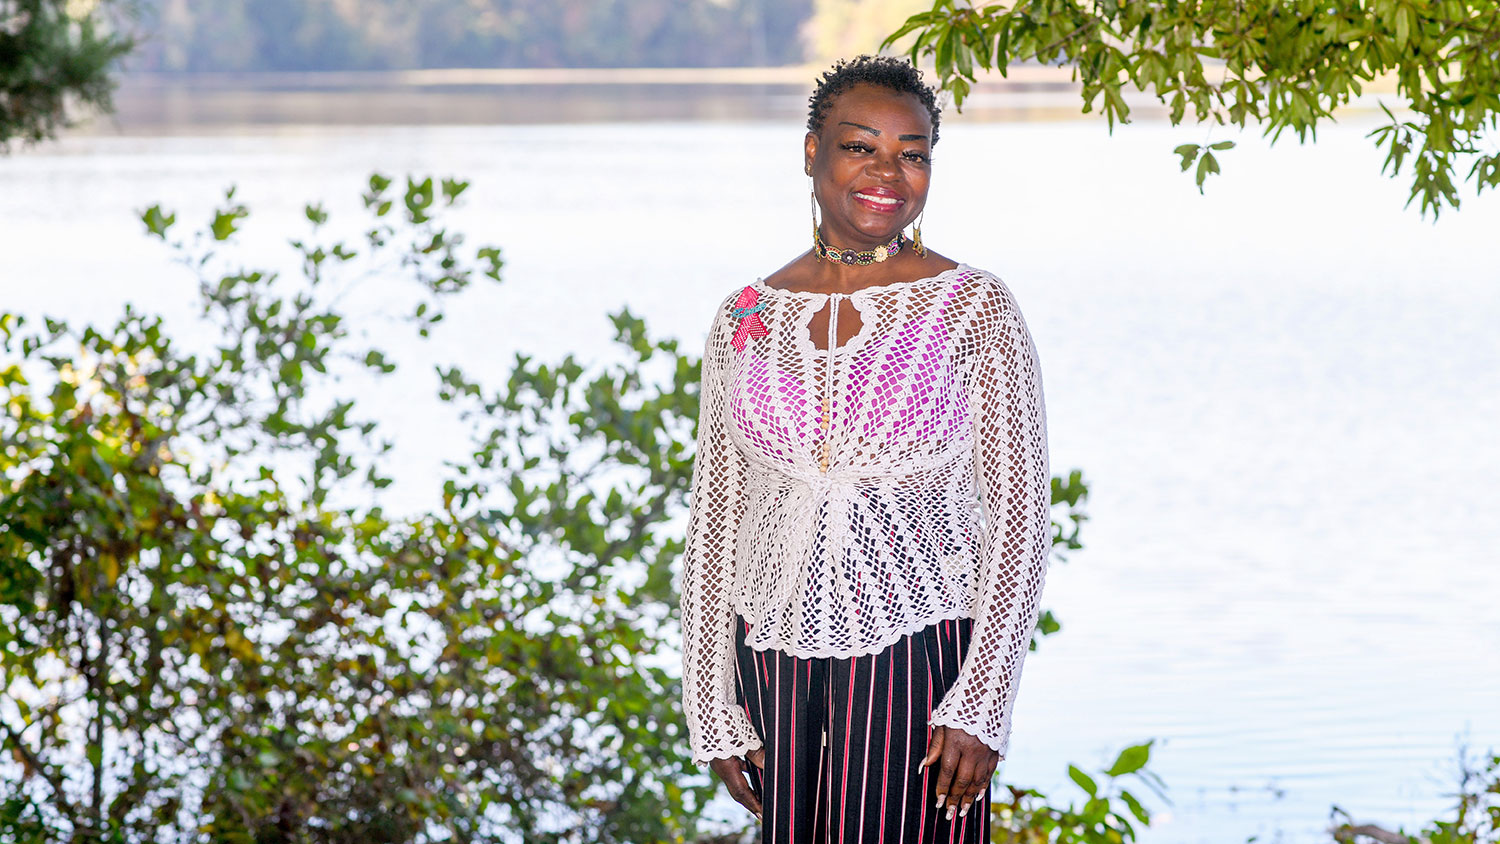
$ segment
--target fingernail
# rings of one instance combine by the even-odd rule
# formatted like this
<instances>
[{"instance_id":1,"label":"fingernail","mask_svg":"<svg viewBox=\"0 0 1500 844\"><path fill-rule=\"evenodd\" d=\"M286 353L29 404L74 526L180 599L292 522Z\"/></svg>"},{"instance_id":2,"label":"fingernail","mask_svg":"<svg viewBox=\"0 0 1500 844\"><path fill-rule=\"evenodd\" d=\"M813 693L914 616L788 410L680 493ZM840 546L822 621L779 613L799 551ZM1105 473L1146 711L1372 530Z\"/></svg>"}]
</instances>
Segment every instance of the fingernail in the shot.
<instances>
[{"instance_id":1,"label":"fingernail","mask_svg":"<svg viewBox=\"0 0 1500 844\"><path fill-rule=\"evenodd\" d=\"M941 808L946 799L946 794L938 794L936 803L934 808Z\"/></svg>"},{"instance_id":2,"label":"fingernail","mask_svg":"<svg viewBox=\"0 0 1500 844\"><path fill-rule=\"evenodd\" d=\"M969 809L973 805L972 804L965 804L960 810L958 814L960 818L965 817ZM951 816L951 809L950 811L950 818Z\"/></svg>"},{"instance_id":3,"label":"fingernail","mask_svg":"<svg viewBox=\"0 0 1500 844\"><path fill-rule=\"evenodd\" d=\"M755 817L756 815L757 820L763 822L763 817L761 813L756 813Z\"/></svg>"},{"instance_id":4,"label":"fingernail","mask_svg":"<svg viewBox=\"0 0 1500 844\"><path fill-rule=\"evenodd\" d=\"M946 820L950 821L954 819L955 809L951 806L947 810Z\"/></svg>"}]
</instances>

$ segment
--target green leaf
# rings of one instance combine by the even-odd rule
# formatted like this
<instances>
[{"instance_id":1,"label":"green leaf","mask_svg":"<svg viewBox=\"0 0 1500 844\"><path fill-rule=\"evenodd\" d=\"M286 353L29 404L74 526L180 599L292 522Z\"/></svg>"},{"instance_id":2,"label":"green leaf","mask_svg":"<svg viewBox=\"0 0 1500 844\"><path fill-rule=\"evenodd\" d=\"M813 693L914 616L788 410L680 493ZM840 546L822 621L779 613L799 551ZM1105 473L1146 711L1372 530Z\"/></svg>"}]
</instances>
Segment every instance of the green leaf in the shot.
<instances>
[{"instance_id":1,"label":"green leaf","mask_svg":"<svg viewBox=\"0 0 1500 844\"><path fill-rule=\"evenodd\" d=\"M953 101L955 109L961 113L962 104L968 96L970 92L970 83L966 80L960 77L955 77L952 82L951 89L953 96Z\"/></svg>"},{"instance_id":2,"label":"green leaf","mask_svg":"<svg viewBox=\"0 0 1500 844\"><path fill-rule=\"evenodd\" d=\"M1144 824L1149 824L1150 818L1150 813L1132 793L1126 790L1122 790L1120 796L1123 802L1125 802L1132 815L1139 821Z\"/></svg>"},{"instance_id":3,"label":"green leaf","mask_svg":"<svg viewBox=\"0 0 1500 844\"><path fill-rule=\"evenodd\" d=\"M954 32L951 26L944 24L940 31L934 53L935 57L936 69L940 83L946 81L952 74L954 47Z\"/></svg>"},{"instance_id":4,"label":"green leaf","mask_svg":"<svg viewBox=\"0 0 1500 844\"><path fill-rule=\"evenodd\" d=\"M1200 190L1200 194L1203 193L1203 185L1207 176L1210 172L1219 173L1219 168L1215 158L1211 152L1205 151L1200 159L1198 167L1196 171L1196 183Z\"/></svg>"},{"instance_id":5,"label":"green leaf","mask_svg":"<svg viewBox=\"0 0 1500 844\"><path fill-rule=\"evenodd\" d=\"M1186 143L1178 146L1173 150L1174 154L1181 156L1181 169L1185 172L1197 158L1200 150L1200 146L1196 144Z\"/></svg>"},{"instance_id":6,"label":"green leaf","mask_svg":"<svg viewBox=\"0 0 1500 844\"><path fill-rule=\"evenodd\" d=\"M426 213L431 207L435 198L433 180L429 177L419 182L409 178L405 195L404 201L409 213L411 223L421 223L427 221L430 216Z\"/></svg>"},{"instance_id":7,"label":"green leaf","mask_svg":"<svg viewBox=\"0 0 1500 844\"><path fill-rule=\"evenodd\" d=\"M164 240L168 229L176 222L175 213L164 214L160 205L152 205L139 215L149 233Z\"/></svg>"},{"instance_id":8,"label":"green leaf","mask_svg":"<svg viewBox=\"0 0 1500 844\"><path fill-rule=\"evenodd\" d=\"M215 211L215 215L210 227L212 235L216 241L224 241L231 237L238 229L238 221L248 216L248 210L243 206L234 206L229 208Z\"/></svg>"},{"instance_id":9,"label":"green leaf","mask_svg":"<svg viewBox=\"0 0 1500 844\"><path fill-rule=\"evenodd\" d=\"M1097 786L1094 780L1081 770L1075 766L1070 764L1068 767L1068 774L1071 779L1091 797L1097 796Z\"/></svg>"},{"instance_id":10,"label":"green leaf","mask_svg":"<svg viewBox=\"0 0 1500 844\"><path fill-rule=\"evenodd\" d=\"M1224 140L1209 145L1209 149L1219 150L1230 149L1235 146L1235 141L1231 140Z\"/></svg>"},{"instance_id":11,"label":"green leaf","mask_svg":"<svg viewBox=\"0 0 1500 844\"><path fill-rule=\"evenodd\" d=\"M1110 776L1114 777L1140 770L1149 761L1150 748L1154 740L1145 743L1130 746L1121 751L1114 763L1105 773Z\"/></svg>"},{"instance_id":12,"label":"green leaf","mask_svg":"<svg viewBox=\"0 0 1500 844\"><path fill-rule=\"evenodd\" d=\"M470 186L470 182L446 178L441 181L441 189L446 203L452 205L466 189Z\"/></svg>"}]
</instances>

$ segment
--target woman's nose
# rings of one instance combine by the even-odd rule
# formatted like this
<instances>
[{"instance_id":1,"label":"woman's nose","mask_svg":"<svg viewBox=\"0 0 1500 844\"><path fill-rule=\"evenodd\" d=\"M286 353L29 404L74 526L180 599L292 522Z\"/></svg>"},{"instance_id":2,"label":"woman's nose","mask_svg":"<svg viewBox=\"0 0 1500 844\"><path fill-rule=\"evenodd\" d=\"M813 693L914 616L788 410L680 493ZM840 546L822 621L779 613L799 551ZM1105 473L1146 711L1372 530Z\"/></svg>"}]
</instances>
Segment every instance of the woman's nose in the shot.
<instances>
[{"instance_id":1,"label":"woman's nose","mask_svg":"<svg viewBox=\"0 0 1500 844\"><path fill-rule=\"evenodd\" d=\"M894 155L877 154L872 157L870 164L870 170L872 174L888 179L898 178L901 171L898 161Z\"/></svg>"}]
</instances>

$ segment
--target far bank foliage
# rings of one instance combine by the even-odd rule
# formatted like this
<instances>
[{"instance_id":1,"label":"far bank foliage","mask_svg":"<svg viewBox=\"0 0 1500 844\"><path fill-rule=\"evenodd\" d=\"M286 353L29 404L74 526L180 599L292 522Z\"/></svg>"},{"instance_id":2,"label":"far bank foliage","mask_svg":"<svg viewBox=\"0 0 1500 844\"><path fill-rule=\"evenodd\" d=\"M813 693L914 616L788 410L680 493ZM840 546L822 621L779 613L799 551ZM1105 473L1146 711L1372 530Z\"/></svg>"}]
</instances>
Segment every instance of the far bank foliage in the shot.
<instances>
[{"instance_id":1,"label":"far bank foliage","mask_svg":"<svg viewBox=\"0 0 1500 844\"><path fill-rule=\"evenodd\" d=\"M147 10L143 24L152 37L143 45L134 66L148 70L173 72L371 70L455 67L679 67L784 65L802 60L800 28L810 13L813 0L428 0L419 4L402 0L216 0L212 3L190 3L179 0L139 0Z\"/></svg>"},{"instance_id":2,"label":"far bank foliage","mask_svg":"<svg viewBox=\"0 0 1500 844\"><path fill-rule=\"evenodd\" d=\"M930 9L913 15L884 42L903 43L913 58L931 57L940 81L960 107L980 71L1031 61L1072 68L1082 87L1082 111L1100 110L1110 123L1129 122L1130 109L1121 95L1126 86L1153 95L1167 108L1173 126L1182 122L1190 107L1197 121L1238 127L1259 126L1274 142L1289 128L1303 141L1377 77L1393 74L1398 91L1381 104L1389 121L1369 134L1388 152L1382 171L1397 177L1410 159L1412 185L1408 203L1420 199L1420 211L1438 216L1445 206L1460 207L1458 181L1472 185L1475 194L1500 185L1500 149L1494 145L1500 125L1500 5L1490 0L1024 0L997 4L933 0ZM1220 170L1214 151L1233 147L1233 141L1184 143L1175 148L1184 172L1193 166L1200 191L1206 177ZM1398 117L1390 107L1407 108L1411 115Z\"/></svg>"}]
</instances>

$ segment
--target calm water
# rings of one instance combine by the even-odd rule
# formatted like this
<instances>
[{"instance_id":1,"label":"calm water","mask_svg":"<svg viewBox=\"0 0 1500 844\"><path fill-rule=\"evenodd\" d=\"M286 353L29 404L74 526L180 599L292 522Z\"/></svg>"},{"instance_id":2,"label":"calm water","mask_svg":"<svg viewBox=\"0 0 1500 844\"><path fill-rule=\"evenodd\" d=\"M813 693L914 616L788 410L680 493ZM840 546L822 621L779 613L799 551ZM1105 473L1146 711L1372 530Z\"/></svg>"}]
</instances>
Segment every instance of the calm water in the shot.
<instances>
[{"instance_id":1,"label":"calm water","mask_svg":"<svg viewBox=\"0 0 1500 844\"><path fill-rule=\"evenodd\" d=\"M924 235L938 251L1001 274L1020 300L1044 361L1054 472L1082 468L1092 487L1084 550L1052 570L1044 600L1065 625L1027 664L1006 780L1072 796L1066 763L1102 769L1125 744L1158 738L1153 766L1171 787L1147 842L1319 841L1334 803L1363 821L1413 825L1448 808L1462 739L1474 752L1500 746L1500 525L1491 484L1500 471L1500 272L1493 258L1500 204L1493 192L1433 225L1402 209L1405 188L1378 176L1380 158L1356 124L1322 130L1317 147L1268 149L1252 134L1222 158L1225 172L1201 197L1169 151L1205 132L1144 123L1108 133L1096 122L991 123L945 123ZM299 202L317 197L348 220L369 170L460 175L473 181L461 228L506 250L507 283L474 293L433 352L497 379L520 348L546 357L606 350L609 312L627 304L657 331L700 345L711 309L728 290L770 272L805 247L807 206L797 118L746 121L387 127L262 126L237 132L83 135L0 161L0 303L6 308L104 320L126 300L185 317L194 291L183 270L143 236L133 211L158 200L197 221L230 182L253 211L247 238L270 249L296 233ZM463 452L419 367L367 398L399 436L397 505L430 502L437 462Z\"/></svg>"}]
</instances>

